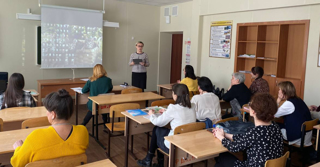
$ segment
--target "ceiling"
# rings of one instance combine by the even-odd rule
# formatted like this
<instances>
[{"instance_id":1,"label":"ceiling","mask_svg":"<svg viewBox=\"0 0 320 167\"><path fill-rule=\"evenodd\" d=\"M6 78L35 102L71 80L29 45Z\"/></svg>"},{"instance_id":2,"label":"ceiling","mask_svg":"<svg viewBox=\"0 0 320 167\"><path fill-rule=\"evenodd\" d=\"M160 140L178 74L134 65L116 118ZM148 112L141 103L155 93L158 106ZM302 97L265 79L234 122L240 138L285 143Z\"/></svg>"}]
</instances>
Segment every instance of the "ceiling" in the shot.
<instances>
[{"instance_id":1,"label":"ceiling","mask_svg":"<svg viewBox=\"0 0 320 167\"><path fill-rule=\"evenodd\" d=\"M191 1L193 0L119 0L117 1L122 1L136 3L148 5L158 6L162 6L174 4L185 2Z\"/></svg>"}]
</instances>

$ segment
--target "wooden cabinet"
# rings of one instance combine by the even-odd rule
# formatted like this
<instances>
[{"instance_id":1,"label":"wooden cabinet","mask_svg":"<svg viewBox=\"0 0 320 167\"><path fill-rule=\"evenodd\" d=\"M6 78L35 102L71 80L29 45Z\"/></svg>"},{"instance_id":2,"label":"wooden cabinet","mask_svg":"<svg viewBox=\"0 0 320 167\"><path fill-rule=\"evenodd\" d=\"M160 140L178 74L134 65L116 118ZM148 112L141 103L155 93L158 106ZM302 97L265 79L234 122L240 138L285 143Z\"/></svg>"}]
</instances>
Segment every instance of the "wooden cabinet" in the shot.
<instances>
[{"instance_id":1,"label":"wooden cabinet","mask_svg":"<svg viewBox=\"0 0 320 167\"><path fill-rule=\"evenodd\" d=\"M251 84L251 76L247 74L250 73L252 67L259 66L263 68L265 75L263 78L267 80L270 88L270 92L273 96L277 96L278 91L277 84L282 81L290 81L295 85L298 97L303 98L304 92L304 87L306 64L309 28L309 20L301 20L297 21L262 22L258 23L239 23L237 27L236 54L234 72L242 72L246 73L246 79L245 84L249 87ZM249 57L245 57L242 55L252 55Z\"/></svg>"}]
</instances>

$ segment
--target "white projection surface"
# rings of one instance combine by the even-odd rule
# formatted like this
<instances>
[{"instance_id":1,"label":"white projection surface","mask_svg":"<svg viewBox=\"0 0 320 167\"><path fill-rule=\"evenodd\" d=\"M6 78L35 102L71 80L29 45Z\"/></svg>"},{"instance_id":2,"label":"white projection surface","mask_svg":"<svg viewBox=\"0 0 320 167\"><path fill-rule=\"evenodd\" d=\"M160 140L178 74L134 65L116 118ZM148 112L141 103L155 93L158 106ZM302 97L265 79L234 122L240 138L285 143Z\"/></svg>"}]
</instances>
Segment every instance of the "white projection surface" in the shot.
<instances>
[{"instance_id":1,"label":"white projection surface","mask_svg":"<svg viewBox=\"0 0 320 167\"><path fill-rule=\"evenodd\" d=\"M103 28L103 13L96 11L71 9L67 8L62 8L51 6L41 6L41 68L91 68L98 64L102 64L102 46Z\"/></svg>"}]
</instances>

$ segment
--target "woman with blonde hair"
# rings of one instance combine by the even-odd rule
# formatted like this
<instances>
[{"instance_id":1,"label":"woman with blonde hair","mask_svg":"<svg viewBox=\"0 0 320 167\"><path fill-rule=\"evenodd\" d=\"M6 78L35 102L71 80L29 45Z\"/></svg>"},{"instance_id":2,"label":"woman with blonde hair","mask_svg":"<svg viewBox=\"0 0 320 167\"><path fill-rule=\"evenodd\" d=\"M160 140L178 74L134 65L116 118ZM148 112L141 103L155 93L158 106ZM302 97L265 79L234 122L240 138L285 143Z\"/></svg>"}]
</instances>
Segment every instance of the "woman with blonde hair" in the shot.
<instances>
[{"instance_id":1,"label":"woman with blonde hair","mask_svg":"<svg viewBox=\"0 0 320 167\"><path fill-rule=\"evenodd\" d=\"M97 64L93 69L93 74L82 89L82 93L86 93L90 91L89 96L97 96L97 95L111 92L113 88L112 81L108 76L107 78L107 73L101 64ZM88 112L84 119L82 123L82 125L86 125L90 120L92 117L92 101L89 99L87 103L88 111ZM102 114L102 116L104 123L107 123L107 114Z\"/></svg>"}]
</instances>

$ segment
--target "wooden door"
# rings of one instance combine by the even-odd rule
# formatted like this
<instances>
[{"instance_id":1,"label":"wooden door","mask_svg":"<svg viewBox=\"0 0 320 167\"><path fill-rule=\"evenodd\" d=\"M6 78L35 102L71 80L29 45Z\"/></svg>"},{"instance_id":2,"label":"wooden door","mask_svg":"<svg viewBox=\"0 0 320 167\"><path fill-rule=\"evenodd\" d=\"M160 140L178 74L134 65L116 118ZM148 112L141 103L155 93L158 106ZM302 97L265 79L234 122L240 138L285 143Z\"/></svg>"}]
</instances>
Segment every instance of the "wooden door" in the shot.
<instances>
[{"instance_id":1,"label":"wooden door","mask_svg":"<svg viewBox=\"0 0 320 167\"><path fill-rule=\"evenodd\" d=\"M183 34L173 34L172 37L172 45L171 62L171 68L170 79L170 83L175 83L178 82L176 81L181 79L181 74L182 58L183 40Z\"/></svg>"}]
</instances>

